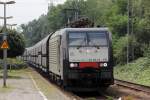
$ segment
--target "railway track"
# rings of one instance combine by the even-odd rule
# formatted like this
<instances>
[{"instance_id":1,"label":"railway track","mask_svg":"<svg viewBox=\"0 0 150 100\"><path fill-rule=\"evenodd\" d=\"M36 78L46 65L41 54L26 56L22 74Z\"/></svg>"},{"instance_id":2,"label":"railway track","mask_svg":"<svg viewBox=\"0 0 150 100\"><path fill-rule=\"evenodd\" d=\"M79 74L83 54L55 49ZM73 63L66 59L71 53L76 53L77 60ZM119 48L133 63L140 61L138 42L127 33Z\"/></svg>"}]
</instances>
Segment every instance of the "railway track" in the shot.
<instances>
[{"instance_id":1,"label":"railway track","mask_svg":"<svg viewBox=\"0 0 150 100\"><path fill-rule=\"evenodd\" d=\"M79 93L73 93L73 95L77 95L78 97L78 99L76 100L118 100L120 98L129 97L125 94L127 93L125 91L122 95L118 94L114 94L109 92L109 93L107 92L112 89L109 89L108 91L91 92ZM146 86L142 85L129 82L121 80L115 79L115 85L120 87L124 87L128 90L133 90L139 92L143 92L145 94L150 94L150 87L148 86ZM111 91L117 91L119 90L114 90L114 89ZM133 95L133 100L135 100L134 97ZM135 98L137 99L137 100L140 100L138 99L137 98L139 98L140 97ZM148 100L150 99L146 99L144 100ZM132 98L132 93L131 96Z\"/></svg>"},{"instance_id":2,"label":"railway track","mask_svg":"<svg viewBox=\"0 0 150 100\"><path fill-rule=\"evenodd\" d=\"M146 86L138 84L125 81L117 79L115 79L115 84L119 86L120 86L134 90L142 92L149 94L150 94L150 87L148 86Z\"/></svg>"},{"instance_id":3,"label":"railway track","mask_svg":"<svg viewBox=\"0 0 150 100\"><path fill-rule=\"evenodd\" d=\"M112 98L108 100L117 100L120 98L133 98L130 100L150 100L150 99L149 97L147 97L150 93L150 87L148 86L146 86L142 85L129 82L121 80L115 79L115 84L112 86L110 86L112 87L107 89L109 90L102 92L102 91L98 93L92 92L94 93L85 94L85 95L83 94L77 95L84 100L107 100L109 99L107 98ZM127 91L132 90L129 93L120 91L118 90L121 88L121 90L129 90ZM146 96L142 95L144 96L138 96L140 93L140 95L142 94L146 94ZM89 98L93 98L94 99L89 99ZM116 88L119 86L120 88ZM138 93L137 94L137 95L134 94ZM132 92L135 91L137 92ZM115 92L117 93L112 93ZM113 87L115 88L112 88Z\"/></svg>"},{"instance_id":4,"label":"railway track","mask_svg":"<svg viewBox=\"0 0 150 100\"><path fill-rule=\"evenodd\" d=\"M114 98L110 96L109 96L104 93L95 91L96 92L92 91L94 92L81 92L73 93L73 94L78 96L80 99L81 100L108 100L108 98Z\"/></svg>"}]
</instances>

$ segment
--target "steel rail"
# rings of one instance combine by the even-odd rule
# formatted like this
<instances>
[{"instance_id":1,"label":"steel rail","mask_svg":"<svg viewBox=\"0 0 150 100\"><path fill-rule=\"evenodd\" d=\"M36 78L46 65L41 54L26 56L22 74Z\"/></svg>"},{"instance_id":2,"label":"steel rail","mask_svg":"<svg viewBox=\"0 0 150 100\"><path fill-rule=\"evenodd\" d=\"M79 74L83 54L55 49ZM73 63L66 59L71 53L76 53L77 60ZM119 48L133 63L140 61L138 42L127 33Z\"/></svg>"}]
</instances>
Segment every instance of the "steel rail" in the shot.
<instances>
[{"instance_id":1,"label":"steel rail","mask_svg":"<svg viewBox=\"0 0 150 100\"><path fill-rule=\"evenodd\" d=\"M138 91L139 91L150 94L150 86L147 86L134 83L122 80L116 79L115 78L115 83L116 85L128 88Z\"/></svg>"}]
</instances>

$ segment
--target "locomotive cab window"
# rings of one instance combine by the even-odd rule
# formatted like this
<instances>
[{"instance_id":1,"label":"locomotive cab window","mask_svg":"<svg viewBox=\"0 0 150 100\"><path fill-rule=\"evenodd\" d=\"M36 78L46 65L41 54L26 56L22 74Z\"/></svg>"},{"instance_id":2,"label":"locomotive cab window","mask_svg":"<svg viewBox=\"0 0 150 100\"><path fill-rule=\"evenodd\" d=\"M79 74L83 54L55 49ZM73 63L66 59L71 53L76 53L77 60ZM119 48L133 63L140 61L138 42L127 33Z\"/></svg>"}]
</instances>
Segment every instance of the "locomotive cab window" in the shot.
<instances>
[{"instance_id":1,"label":"locomotive cab window","mask_svg":"<svg viewBox=\"0 0 150 100\"><path fill-rule=\"evenodd\" d=\"M86 44L86 33L78 33L80 32L77 33L73 32L75 33L71 32L73 33L69 33L69 46L85 46Z\"/></svg>"},{"instance_id":2,"label":"locomotive cab window","mask_svg":"<svg viewBox=\"0 0 150 100\"><path fill-rule=\"evenodd\" d=\"M88 45L90 46L94 46L92 45L97 46L107 46L107 42L106 33L104 32L89 32L88 34L87 32L88 40Z\"/></svg>"},{"instance_id":3,"label":"locomotive cab window","mask_svg":"<svg viewBox=\"0 0 150 100\"><path fill-rule=\"evenodd\" d=\"M79 32L72 32L70 33L69 34L69 46L107 46L108 44L106 32L81 32L83 33Z\"/></svg>"}]
</instances>

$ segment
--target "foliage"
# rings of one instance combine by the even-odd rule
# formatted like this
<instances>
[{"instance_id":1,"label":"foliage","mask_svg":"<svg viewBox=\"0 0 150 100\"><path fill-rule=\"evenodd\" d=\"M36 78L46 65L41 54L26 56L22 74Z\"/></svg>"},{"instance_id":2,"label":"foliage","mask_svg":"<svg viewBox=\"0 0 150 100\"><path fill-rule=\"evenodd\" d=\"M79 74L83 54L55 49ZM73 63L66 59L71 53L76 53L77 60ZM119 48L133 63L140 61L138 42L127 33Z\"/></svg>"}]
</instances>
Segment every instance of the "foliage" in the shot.
<instances>
[{"instance_id":1,"label":"foliage","mask_svg":"<svg viewBox=\"0 0 150 100\"><path fill-rule=\"evenodd\" d=\"M127 37L123 37L119 38L117 42L115 43L114 44L114 48L113 46L114 50L114 58L117 64L119 63L121 64L125 64L127 60L127 45L128 43L128 48L129 52L128 53L129 57L129 61L131 61L135 59L137 59L137 58L142 56L142 50L140 45L136 40L135 38L130 36L129 37L125 36ZM132 58L132 54L134 53L134 58Z\"/></svg>"},{"instance_id":2,"label":"foliage","mask_svg":"<svg viewBox=\"0 0 150 100\"><path fill-rule=\"evenodd\" d=\"M150 45L147 45L149 46L145 48L148 50L145 50L144 54L146 58L147 57L150 58Z\"/></svg>"},{"instance_id":3,"label":"foliage","mask_svg":"<svg viewBox=\"0 0 150 100\"><path fill-rule=\"evenodd\" d=\"M17 70L18 68L18 70L22 69L27 68L27 64L26 64L21 60L14 58L9 58L7 59L8 65L8 67L7 68L11 70Z\"/></svg>"},{"instance_id":4,"label":"foliage","mask_svg":"<svg viewBox=\"0 0 150 100\"><path fill-rule=\"evenodd\" d=\"M127 2L129 1L125 0L116 0L116 5L118 9L118 13L123 14L121 15L126 15L127 13Z\"/></svg>"},{"instance_id":5,"label":"foliage","mask_svg":"<svg viewBox=\"0 0 150 100\"><path fill-rule=\"evenodd\" d=\"M124 36L127 32L127 25L128 17L125 15L112 15L112 16L108 18L108 22L107 25L111 28L113 33L117 33L118 36Z\"/></svg>"},{"instance_id":6,"label":"foliage","mask_svg":"<svg viewBox=\"0 0 150 100\"><path fill-rule=\"evenodd\" d=\"M59 5L56 7L51 8L50 12L49 10L47 17L48 15L49 27L50 28L52 32L57 30L63 26L64 25L63 21L64 23L63 14L62 16L63 8L61 5Z\"/></svg>"},{"instance_id":7,"label":"foliage","mask_svg":"<svg viewBox=\"0 0 150 100\"><path fill-rule=\"evenodd\" d=\"M102 26L106 26L106 23L107 19L106 18L108 17L105 16L110 9L110 5L111 7L113 5L111 0L87 0L86 4L84 5L86 5L86 9L81 10L81 12L85 12L86 10L85 16L89 17L95 24L95 26L99 25Z\"/></svg>"},{"instance_id":8,"label":"foliage","mask_svg":"<svg viewBox=\"0 0 150 100\"><path fill-rule=\"evenodd\" d=\"M144 56L148 58L148 59L145 65L149 66L150 64L150 44L146 46L144 52Z\"/></svg>"},{"instance_id":9,"label":"foliage","mask_svg":"<svg viewBox=\"0 0 150 100\"><path fill-rule=\"evenodd\" d=\"M150 76L149 78L150 74L150 63L148 66L147 63L149 60L150 59L146 57L144 58L140 58L135 61L132 62L127 65L120 65L116 66L114 72L115 78L127 81L129 81L140 84L150 86Z\"/></svg>"},{"instance_id":10,"label":"foliage","mask_svg":"<svg viewBox=\"0 0 150 100\"><path fill-rule=\"evenodd\" d=\"M145 19L141 19L138 23L137 21L137 27L135 36L136 36L138 41L145 44L145 43L148 44L149 44L150 40L150 18L149 20L144 18ZM148 21L149 21L149 22L148 23Z\"/></svg>"},{"instance_id":11,"label":"foliage","mask_svg":"<svg viewBox=\"0 0 150 100\"><path fill-rule=\"evenodd\" d=\"M110 96L109 97L108 95L106 100L114 100L114 98Z\"/></svg>"},{"instance_id":12,"label":"foliage","mask_svg":"<svg viewBox=\"0 0 150 100\"><path fill-rule=\"evenodd\" d=\"M27 67L27 65L21 60L14 58L8 58L7 61L7 68L10 69L10 68L13 69L22 69ZM3 65L2 61L3 62L1 58L0 61L0 69L1 69Z\"/></svg>"},{"instance_id":13,"label":"foliage","mask_svg":"<svg viewBox=\"0 0 150 100\"><path fill-rule=\"evenodd\" d=\"M7 30L7 34L8 32L7 37L7 38L9 46L8 53L8 57L15 57L21 55L22 55L22 54L24 51L25 47L25 43L23 34L19 33L18 33L14 30ZM4 57L3 56L3 51L4 50L0 49L0 58ZM0 41L2 41L2 38L0 38Z\"/></svg>"},{"instance_id":14,"label":"foliage","mask_svg":"<svg viewBox=\"0 0 150 100\"><path fill-rule=\"evenodd\" d=\"M18 65L23 64L25 63L21 60L14 58L8 58L7 61L9 64L17 64Z\"/></svg>"},{"instance_id":15,"label":"foliage","mask_svg":"<svg viewBox=\"0 0 150 100\"><path fill-rule=\"evenodd\" d=\"M105 17L106 22L105 22L108 27L109 25L110 30L111 29L113 33L117 34L119 36L124 36L127 32L127 21L128 23L127 9L126 10L127 6L127 0L114 0L114 2L110 10L110 7L109 10L106 12Z\"/></svg>"},{"instance_id":16,"label":"foliage","mask_svg":"<svg viewBox=\"0 0 150 100\"><path fill-rule=\"evenodd\" d=\"M43 15L37 20L33 20L33 21L28 23L28 25L22 24L21 26L23 30L23 34L25 35L26 42L26 46L29 46L30 44L30 46L36 43L42 39L40 38L44 38L47 34L48 36L50 30L48 24L50 24L46 22L48 22L47 16Z\"/></svg>"}]
</instances>

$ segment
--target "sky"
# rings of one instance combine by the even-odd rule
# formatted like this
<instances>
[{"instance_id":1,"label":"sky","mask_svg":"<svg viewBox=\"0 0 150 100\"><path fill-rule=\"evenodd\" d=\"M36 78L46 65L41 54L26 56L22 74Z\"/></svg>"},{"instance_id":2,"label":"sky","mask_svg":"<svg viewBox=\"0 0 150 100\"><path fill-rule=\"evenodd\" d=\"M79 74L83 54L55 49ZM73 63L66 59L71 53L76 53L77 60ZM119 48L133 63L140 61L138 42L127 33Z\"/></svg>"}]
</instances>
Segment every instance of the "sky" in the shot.
<instances>
[{"instance_id":1,"label":"sky","mask_svg":"<svg viewBox=\"0 0 150 100\"><path fill-rule=\"evenodd\" d=\"M38 19L40 15L45 14L47 13L48 9L48 2L51 0L13 0L17 3L13 4L11 4L7 5L6 9L7 15L7 17L12 16L14 17L12 19L8 19L7 22L7 24L16 24L18 25L23 24L27 24L28 22L33 20L34 19ZM64 3L67 0L52 0L55 5ZM0 17L1 17L5 16L2 14L4 13L3 10L4 6L2 5L0 5ZM3 25L3 21L4 20L0 19L0 25ZM10 1L12 0L0 0L1 1L3 2Z\"/></svg>"}]
</instances>

